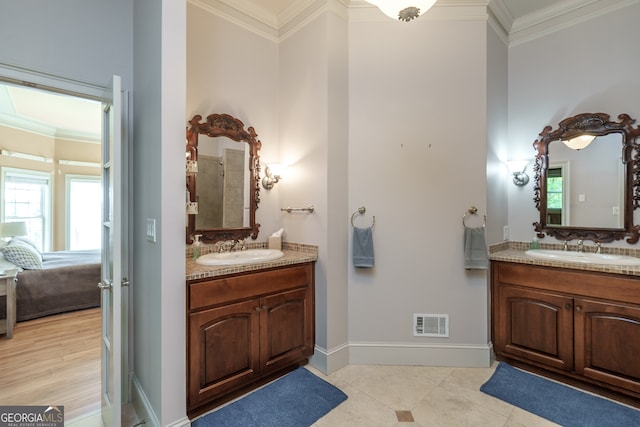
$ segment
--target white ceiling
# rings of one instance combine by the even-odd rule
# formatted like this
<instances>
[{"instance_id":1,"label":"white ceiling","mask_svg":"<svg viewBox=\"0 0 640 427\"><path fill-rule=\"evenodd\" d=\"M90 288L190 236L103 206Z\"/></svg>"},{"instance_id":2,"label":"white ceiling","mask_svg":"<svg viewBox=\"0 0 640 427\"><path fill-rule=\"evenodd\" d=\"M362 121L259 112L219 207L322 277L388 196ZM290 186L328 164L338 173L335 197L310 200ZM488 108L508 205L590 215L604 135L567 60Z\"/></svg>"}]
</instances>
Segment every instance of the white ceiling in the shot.
<instances>
[{"instance_id":1,"label":"white ceiling","mask_svg":"<svg viewBox=\"0 0 640 427\"><path fill-rule=\"evenodd\" d=\"M76 140L86 142L100 142L102 112L100 102L59 94L44 91L28 87L0 83L0 123L10 127L28 130L32 132L52 137Z\"/></svg>"}]
</instances>

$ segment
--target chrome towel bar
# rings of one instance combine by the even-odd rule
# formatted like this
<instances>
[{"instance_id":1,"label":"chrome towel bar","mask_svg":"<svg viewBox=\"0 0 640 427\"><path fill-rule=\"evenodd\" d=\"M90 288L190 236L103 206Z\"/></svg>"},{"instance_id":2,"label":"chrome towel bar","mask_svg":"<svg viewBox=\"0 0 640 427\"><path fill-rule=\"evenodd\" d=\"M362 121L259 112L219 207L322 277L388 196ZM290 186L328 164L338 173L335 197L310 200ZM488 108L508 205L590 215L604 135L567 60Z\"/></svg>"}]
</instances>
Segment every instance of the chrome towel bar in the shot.
<instances>
[{"instance_id":1,"label":"chrome towel bar","mask_svg":"<svg viewBox=\"0 0 640 427\"><path fill-rule=\"evenodd\" d=\"M310 206L302 208L290 207L285 208L281 208L281 211L285 211L288 213L295 212L293 211L302 212L306 212L313 213L315 209L314 205L310 205Z\"/></svg>"},{"instance_id":2,"label":"chrome towel bar","mask_svg":"<svg viewBox=\"0 0 640 427\"><path fill-rule=\"evenodd\" d=\"M477 214L478 209L474 206L471 206L463 216L462 219L463 226L467 227L467 225L465 221L467 214L469 214L473 215ZM486 215L484 215L484 221L482 225L482 227L486 227Z\"/></svg>"},{"instance_id":3,"label":"chrome towel bar","mask_svg":"<svg viewBox=\"0 0 640 427\"><path fill-rule=\"evenodd\" d=\"M356 227L354 223L354 217L358 214L363 214L366 212L366 208L363 206L361 206L352 214L351 219L351 223L352 227ZM375 216L373 216L373 219L371 227L372 229L375 225Z\"/></svg>"}]
</instances>

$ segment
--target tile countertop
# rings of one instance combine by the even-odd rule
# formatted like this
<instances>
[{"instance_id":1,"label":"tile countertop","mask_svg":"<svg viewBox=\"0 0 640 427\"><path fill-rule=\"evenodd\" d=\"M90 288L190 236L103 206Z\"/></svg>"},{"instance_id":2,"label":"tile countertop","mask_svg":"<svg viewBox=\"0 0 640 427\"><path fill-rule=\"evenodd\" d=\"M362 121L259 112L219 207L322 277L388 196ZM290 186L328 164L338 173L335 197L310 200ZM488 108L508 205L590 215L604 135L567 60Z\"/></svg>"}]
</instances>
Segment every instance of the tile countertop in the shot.
<instances>
[{"instance_id":1,"label":"tile countertop","mask_svg":"<svg viewBox=\"0 0 640 427\"><path fill-rule=\"evenodd\" d=\"M317 246L284 242L282 242L282 249L284 256L278 259L259 263L222 266L209 266L196 264L190 257L190 249L187 250L186 267L186 279L187 281L214 277L245 272L256 271L271 268L317 261L318 255L318 250ZM250 243L247 248L266 248L268 244L264 243ZM202 244L202 255L212 252L211 246Z\"/></svg>"},{"instance_id":2,"label":"tile countertop","mask_svg":"<svg viewBox=\"0 0 640 427\"><path fill-rule=\"evenodd\" d=\"M571 269L578 270L610 273L635 276L640 276L640 266L623 266L591 263L587 264L573 262L549 260L545 259L535 258L525 253L529 248L529 242L504 242L499 244L490 246L490 252L489 259L493 261L502 261L518 263ZM602 247L602 252L630 256L640 257L640 249L612 248ZM560 244L540 244L540 249L546 249L561 250L563 246ZM576 250L570 244L569 250Z\"/></svg>"}]
</instances>

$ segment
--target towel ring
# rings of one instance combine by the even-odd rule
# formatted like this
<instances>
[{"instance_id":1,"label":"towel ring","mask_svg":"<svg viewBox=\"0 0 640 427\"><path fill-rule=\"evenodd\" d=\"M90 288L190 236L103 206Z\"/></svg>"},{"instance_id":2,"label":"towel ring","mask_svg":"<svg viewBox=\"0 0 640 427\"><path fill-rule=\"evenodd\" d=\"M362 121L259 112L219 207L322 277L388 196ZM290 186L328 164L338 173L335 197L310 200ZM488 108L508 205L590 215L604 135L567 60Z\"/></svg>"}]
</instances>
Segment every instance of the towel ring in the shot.
<instances>
[{"instance_id":1,"label":"towel ring","mask_svg":"<svg viewBox=\"0 0 640 427\"><path fill-rule=\"evenodd\" d=\"M475 206L471 206L468 210L463 216L462 218L462 222L464 227L468 227L467 226L465 221L467 214L475 215L477 213L477 209ZM484 215L484 221L482 225L483 229L486 225L486 215Z\"/></svg>"},{"instance_id":2,"label":"towel ring","mask_svg":"<svg viewBox=\"0 0 640 427\"><path fill-rule=\"evenodd\" d=\"M352 214L351 219L351 223L352 227L356 227L354 223L354 217L358 214L363 214L366 212L366 208L363 206L361 207L360 207ZM375 216L373 216L373 221L371 227L372 229L375 225Z\"/></svg>"}]
</instances>

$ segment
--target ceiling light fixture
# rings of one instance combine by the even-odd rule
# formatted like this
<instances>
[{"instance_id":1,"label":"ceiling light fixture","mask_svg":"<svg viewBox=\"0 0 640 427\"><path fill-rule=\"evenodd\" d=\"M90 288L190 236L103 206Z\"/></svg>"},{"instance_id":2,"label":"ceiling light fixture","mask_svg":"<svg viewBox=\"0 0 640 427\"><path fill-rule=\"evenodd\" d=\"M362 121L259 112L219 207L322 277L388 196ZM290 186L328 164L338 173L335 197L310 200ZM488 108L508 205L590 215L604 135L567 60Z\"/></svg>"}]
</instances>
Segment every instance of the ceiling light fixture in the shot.
<instances>
[{"instance_id":1,"label":"ceiling light fixture","mask_svg":"<svg viewBox=\"0 0 640 427\"><path fill-rule=\"evenodd\" d=\"M376 6L385 14L391 18L406 22L411 21L425 13L428 10L436 3L436 0L366 0L367 2Z\"/></svg>"},{"instance_id":2,"label":"ceiling light fixture","mask_svg":"<svg viewBox=\"0 0 640 427\"><path fill-rule=\"evenodd\" d=\"M575 150L579 150L586 147L595 139L595 135L588 135L584 134L567 140L562 140L563 143L568 147Z\"/></svg>"}]
</instances>

